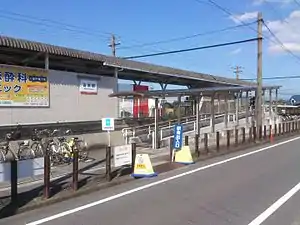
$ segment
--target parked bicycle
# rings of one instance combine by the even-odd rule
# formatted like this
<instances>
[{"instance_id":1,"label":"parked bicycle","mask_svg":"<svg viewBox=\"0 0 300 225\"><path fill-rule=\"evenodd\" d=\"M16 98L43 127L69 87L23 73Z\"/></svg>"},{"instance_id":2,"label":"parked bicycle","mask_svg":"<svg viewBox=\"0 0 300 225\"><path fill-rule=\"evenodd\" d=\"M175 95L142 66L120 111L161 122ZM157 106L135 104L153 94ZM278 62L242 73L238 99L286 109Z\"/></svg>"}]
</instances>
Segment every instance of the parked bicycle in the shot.
<instances>
[{"instance_id":1,"label":"parked bicycle","mask_svg":"<svg viewBox=\"0 0 300 225\"><path fill-rule=\"evenodd\" d=\"M4 138L3 139L0 143L0 162L6 162L7 160L7 156L10 152L13 158L18 160L19 158L17 154L11 149L10 144L11 141L15 141L21 138L21 126L18 125L16 129L16 130L10 132L5 134Z\"/></svg>"}]
</instances>

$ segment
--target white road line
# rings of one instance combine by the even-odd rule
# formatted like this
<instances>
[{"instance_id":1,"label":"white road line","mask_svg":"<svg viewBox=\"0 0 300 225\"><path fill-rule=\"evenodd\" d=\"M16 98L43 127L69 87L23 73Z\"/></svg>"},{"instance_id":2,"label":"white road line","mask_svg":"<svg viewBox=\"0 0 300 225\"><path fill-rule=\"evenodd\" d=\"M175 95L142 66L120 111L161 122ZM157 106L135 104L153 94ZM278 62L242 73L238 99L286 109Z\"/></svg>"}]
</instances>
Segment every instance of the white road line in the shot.
<instances>
[{"instance_id":1,"label":"white road line","mask_svg":"<svg viewBox=\"0 0 300 225\"><path fill-rule=\"evenodd\" d=\"M150 188L169 181L177 179L181 177L189 175L200 171L224 164L228 162L242 158L248 156L279 146L283 145L290 142L300 139L300 137L295 137L297 138L290 139L273 145L269 146L253 151L224 160L214 163L195 169L170 177L150 183L130 190L111 196L85 205L56 214L39 220L28 223L25 225L37 225L41 224L75 213L104 203L123 197L142 190Z\"/></svg>"},{"instance_id":2,"label":"white road line","mask_svg":"<svg viewBox=\"0 0 300 225\"><path fill-rule=\"evenodd\" d=\"M280 198L267 209L257 217L251 222L247 225L259 225L261 224L277 210L284 204L294 195L300 190L300 183L299 183L295 186L288 192L283 196Z\"/></svg>"}]
</instances>

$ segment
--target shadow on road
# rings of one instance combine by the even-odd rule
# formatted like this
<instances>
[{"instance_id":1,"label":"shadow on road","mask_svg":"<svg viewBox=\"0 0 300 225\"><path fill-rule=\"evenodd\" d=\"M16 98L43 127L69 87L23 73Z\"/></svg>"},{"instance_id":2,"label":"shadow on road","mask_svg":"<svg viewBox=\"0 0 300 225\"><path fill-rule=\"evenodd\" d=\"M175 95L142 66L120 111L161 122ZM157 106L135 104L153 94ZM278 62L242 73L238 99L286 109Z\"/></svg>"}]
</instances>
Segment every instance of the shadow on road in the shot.
<instances>
[{"instance_id":1,"label":"shadow on road","mask_svg":"<svg viewBox=\"0 0 300 225\"><path fill-rule=\"evenodd\" d=\"M44 185L39 186L34 188L30 190L19 193L18 196L17 201L12 202L10 196L0 197L0 219L3 218L15 215L20 207L21 208L29 203L34 200L41 201L41 199L37 199L38 197L42 198ZM72 171L70 173L66 175L51 182L50 193L50 197L52 197L63 191L71 188L72 181L66 181L72 177ZM88 176L81 179L79 178L78 188L81 188L87 184L89 179L95 176L100 174L88 174L90 173L85 174L84 172L106 161L104 158L84 167L79 170L79 174Z\"/></svg>"}]
</instances>

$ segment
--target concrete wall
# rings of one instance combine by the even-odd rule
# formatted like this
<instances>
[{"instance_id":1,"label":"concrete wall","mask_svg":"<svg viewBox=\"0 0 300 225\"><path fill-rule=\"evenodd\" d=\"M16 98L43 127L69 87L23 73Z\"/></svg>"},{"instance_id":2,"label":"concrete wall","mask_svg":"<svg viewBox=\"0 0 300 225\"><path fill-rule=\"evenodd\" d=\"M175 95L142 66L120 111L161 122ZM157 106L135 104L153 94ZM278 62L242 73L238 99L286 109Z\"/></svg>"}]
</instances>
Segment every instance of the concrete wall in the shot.
<instances>
[{"instance_id":1,"label":"concrete wall","mask_svg":"<svg viewBox=\"0 0 300 225\"><path fill-rule=\"evenodd\" d=\"M117 98L109 98L108 95L113 92L114 87L116 87L116 79L109 77L94 76L69 72L49 70L50 92L50 107L46 108L19 108L15 107L7 108L0 108L0 124L30 123L34 123L60 121L78 121L99 120L103 117L117 117ZM82 95L79 91L80 78L90 78L97 79L98 83L98 95Z\"/></svg>"}]
</instances>

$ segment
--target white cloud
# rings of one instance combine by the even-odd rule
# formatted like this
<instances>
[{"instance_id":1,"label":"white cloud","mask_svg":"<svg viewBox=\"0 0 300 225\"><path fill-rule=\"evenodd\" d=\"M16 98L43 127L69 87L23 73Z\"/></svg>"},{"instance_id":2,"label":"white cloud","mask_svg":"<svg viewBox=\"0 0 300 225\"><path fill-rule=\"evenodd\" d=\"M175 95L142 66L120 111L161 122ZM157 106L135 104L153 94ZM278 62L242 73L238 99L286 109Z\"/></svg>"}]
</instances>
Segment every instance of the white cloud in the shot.
<instances>
[{"instance_id":1,"label":"white cloud","mask_svg":"<svg viewBox=\"0 0 300 225\"><path fill-rule=\"evenodd\" d=\"M270 21L266 22L267 25L270 29L276 36L284 45L285 47L291 51L296 52L300 52L300 28L299 30L300 24L300 10L296 10L291 13L284 21L278 20ZM276 39L271 36L273 42L269 42L269 50L272 52L281 52L285 51L281 46L280 44L277 44ZM264 29L265 33L269 35L267 32L269 32Z\"/></svg>"},{"instance_id":2,"label":"white cloud","mask_svg":"<svg viewBox=\"0 0 300 225\"><path fill-rule=\"evenodd\" d=\"M238 23L244 22L257 18L258 12L256 11L254 12L244 12L246 13L236 15L230 16L230 20L231 18L235 23L240 24Z\"/></svg>"},{"instance_id":3,"label":"white cloud","mask_svg":"<svg viewBox=\"0 0 300 225\"><path fill-rule=\"evenodd\" d=\"M239 54L242 50L241 48L238 48L230 52L231 55L235 55Z\"/></svg>"},{"instance_id":4,"label":"white cloud","mask_svg":"<svg viewBox=\"0 0 300 225\"><path fill-rule=\"evenodd\" d=\"M270 3L284 4L288 4L293 2L295 0L254 0L253 3L255 5L260 5L267 2Z\"/></svg>"}]
</instances>

